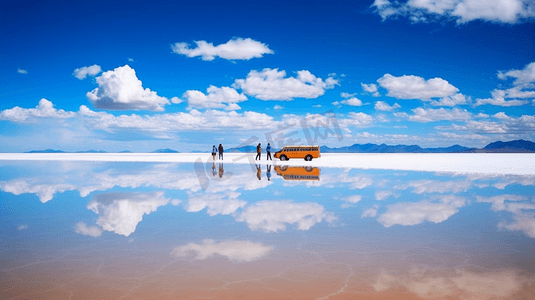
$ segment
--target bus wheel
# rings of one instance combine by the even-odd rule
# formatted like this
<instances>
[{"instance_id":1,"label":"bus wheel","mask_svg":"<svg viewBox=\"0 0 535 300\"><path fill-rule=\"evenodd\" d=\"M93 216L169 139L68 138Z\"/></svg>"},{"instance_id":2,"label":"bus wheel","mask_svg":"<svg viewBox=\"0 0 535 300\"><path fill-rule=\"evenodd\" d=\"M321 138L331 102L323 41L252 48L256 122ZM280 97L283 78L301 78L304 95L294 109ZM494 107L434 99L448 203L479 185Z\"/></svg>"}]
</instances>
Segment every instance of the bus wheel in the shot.
<instances>
[{"instance_id":1,"label":"bus wheel","mask_svg":"<svg viewBox=\"0 0 535 300\"><path fill-rule=\"evenodd\" d=\"M305 156L304 160L305 158L305 161L311 161L313 157L311 156L313 155L308 154L310 155Z\"/></svg>"},{"instance_id":2,"label":"bus wheel","mask_svg":"<svg viewBox=\"0 0 535 300\"><path fill-rule=\"evenodd\" d=\"M289 158L285 155L281 155L280 158L281 161L287 161L288 159Z\"/></svg>"}]
</instances>

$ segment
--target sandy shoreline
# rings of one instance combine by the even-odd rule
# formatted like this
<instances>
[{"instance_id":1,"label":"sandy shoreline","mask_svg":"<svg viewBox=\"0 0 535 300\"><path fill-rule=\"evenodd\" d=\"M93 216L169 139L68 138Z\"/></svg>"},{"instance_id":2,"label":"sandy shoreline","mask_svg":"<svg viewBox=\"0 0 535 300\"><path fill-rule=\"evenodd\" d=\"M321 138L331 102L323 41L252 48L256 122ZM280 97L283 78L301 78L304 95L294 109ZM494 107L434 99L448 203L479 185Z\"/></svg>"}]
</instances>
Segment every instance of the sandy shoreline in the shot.
<instances>
[{"instance_id":1,"label":"sandy shoreline","mask_svg":"<svg viewBox=\"0 0 535 300\"><path fill-rule=\"evenodd\" d=\"M309 162L299 159L294 159L284 162L277 160L267 161L264 153L260 161L255 161L255 153L226 153L223 161L217 159L215 162L246 164L253 164L257 163L266 164L346 168L365 169L403 170L410 171L443 172L464 174L469 173L520 175L535 175L535 154L511 153L491 153L487 154L467 153L432 154L424 153L330 153L322 154L322 157ZM0 153L0 161L50 161L86 161L109 162L154 162L177 163L209 163L213 162L211 154L207 153L102 153Z\"/></svg>"}]
</instances>

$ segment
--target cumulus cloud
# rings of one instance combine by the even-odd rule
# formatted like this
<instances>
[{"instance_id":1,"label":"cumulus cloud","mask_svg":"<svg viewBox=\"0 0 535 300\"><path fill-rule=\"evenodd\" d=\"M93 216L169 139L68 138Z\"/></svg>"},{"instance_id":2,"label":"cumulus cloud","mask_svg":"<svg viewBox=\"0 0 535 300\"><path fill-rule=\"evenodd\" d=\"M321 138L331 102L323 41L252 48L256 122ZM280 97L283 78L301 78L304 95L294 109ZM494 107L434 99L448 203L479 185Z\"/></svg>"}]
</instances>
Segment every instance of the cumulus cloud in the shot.
<instances>
[{"instance_id":1,"label":"cumulus cloud","mask_svg":"<svg viewBox=\"0 0 535 300\"><path fill-rule=\"evenodd\" d=\"M274 52L265 44L254 40L250 38L242 39L244 38L235 38L230 40L226 43L215 46L211 43L204 41L195 41L196 48L189 48L189 44L182 42L173 44L171 47L173 52L177 54L185 55L189 57L194 57L201 56L203 60L208 61L214 60L216 56L228 60L249 60L253 58L258 58L263 57L264 54L273 54Z\"/></svg>"},{"instance_id":2,"label":"cumulus cloud","mask_svg":"<svg viewBox=\"0 0 535 300\"><path fill-rule=\"evenodd\" d=\"M525 68L521 70L517 70L513 69L505 72L501 71L498 72L498 78L505 80L509 77L511 78L515 78L514 85L519 86L526 85L535 82L535 61L523 67Z\"/></svg>"},{"instance_id":3,"label":"cumulus cloud","mask_svg":"<svg viewBox=\"0 0 535 300\"><path fill-rule=\"evenodd\" d=\"M430 193L453 193L466 192L471 186L471 181L466 180L464 181L447 181L425 180L419 180L417 181L411 181L408 185L414 188L413 193L419 194Z\"/></svg>"},{"instance_id":4,"label":"cumulus cloud","mask_svg":"<svg viewBox=\"0 0 535 300\"><path fill-rule=\"evenodd\" d=\"M206 239L199 243L189 243L183 246L176 247L170 254L177 257L184 257L193 256L193 260L204 260L217 255L225 257L234 262L251 262L260 259L270 253L275 248L271 246L266 246L261 243L255 243L248 241L225 241L218 243L210 239Z\"/></svg>"},{"instance_id":5,"label":"cumulus cloud","mask_svg":"<svg viewBox=\"0 0 535 300\"><path fill-rule=\"evenodd\" d=\"M4 181L0 181L0 189L13 194L18 195L26 193L30 193L35 194L39 198L40 202L45 203L53 199L54 194L58 193L62 193L66 191L75 190L77 187L71 184L59 183L48 183L29 182L25 180L21 179L14 179L16 180Z\"/></svg>"},{"instance_id":6,"label":"cumulus cloud","mask_svg":"<svg viewBox=\"0 0 535 300\"><path fill-rule=\"evenodd\" d=\"M361 85L364 91L371 94L375 97L379 97L380 95L379 91L378 93L378 88L376 84L369 84L361 83Z\"/></svg>"},{"instance_id":7,"label":"cumulus cloud","mask_svg":"<svg viewBox=\"0 0 535 300\"><path fill-rule=\"evenodd\" d=\"M361 215L362 218L367 217L375 217L377 214L379 207L378 205L374 205L374 206L370 208L365 210Z\"/></svg>"},{"instance_id":8,"label":"cumulus cloud","mask_svg":"<svg viewBox=\"0 0 535 300\"><path fill-rule=\"evenodd\" d=\"M236 216L236 221L241 222L246 222L249 228L254 231L276 232L285 230L287 224L296 224L298 229L303 231L308 230L317 223L321 222L324 220L329 223L333 222L337 219L333 213L325 211L324 207L316 203L309 202L305 203L294 203L290 201L261 201L245 207L240 214Z\"/></svg>"},{"instance_id":9,"label":"cumulus cloud","mask_svg":"<svg viewBox=\"0 0 535 300\"><path fill-rule=\"evenodd\" d=\"M104 230L114 232L120 235L129 236L135 231L138 223L142 221L143 215L156 211L159 206L163 206L168 204L170 200L163 197L163 192L152 192L150 193L112 193L98 194L93 197L92 201L88 203L87 208L98 214L99 218L97 221L97 225L101 226Z\"/></svg>"},{"instance_id":10,"label":"cumulus cloud","mask_svg":"<svg viewBox=\"0 0 535 300\"><path fill-rule=\"evenodd\" d=\"M472 118L472 114L466 110L457 108L449 109L439 108L441 109L425 109L420 107L412 110L414 114L409 116L409 120L423 123L441 121L445 120L452 121L467 121Z\"/></svg>"},{"instance_id":11,"label":"cumulus cloud","mask_svg":"<svg viewBox=\"0 0 535 300\"><path fill-rule=\"evenodd\" d=\"M222 195L221 193L213 194L193 194L189 196L188 203L186 206L186 211L191 212L198 212L207 207L207 213L211 216L220 215L229 215L233 213L240 208L244 207L247 203L246 201L240 200L236 198L241 194L234 192L228 192Z\"/></svg>"},{"instance_id":12,"label":"cumulus cloud","mask_svg":"<svg viewBox=\"0 0 535 300\"><path fill-rule=\"evenodd\" d=\"M354 96L354 94L342 93L341 92L341 96L347 99L340 101L336 101L331 104L335 105L343 104L353 106L360 106L362 105L362 101Z\"/></svg>"},{"instance_id":13,"label":"cumulus cloud","mask_svg":"<svg viewBox=\"0 0 535 300\"><path fill-rule=\"evenodd\" d=\"M498 224L498 228L513 231L521 231L531 238L535 238L535 215L533 212L535 209L535 203L529 201L528 197L521 195L511 195L507 194L505 195L501 195L489 197L480 196L476 196L477 202L484 203L491 203L491 210L496 211L506 211L513 214L513 222L509 222L503 221Z\"/></svg>"},{"instance_id":14,"label":"cumulus cloud","mask_svg":"<svg viewBox=\"0 0 535 300\"><path fill-rule=\"evenodd\" d=\"M108 131L116 131L124 129L132 129L150 132L181 131L203 131L226 130L232 129L237 130L251 130L276 128L281 123L273 120L273 117L252 111L248 111L241 113L233 111L228 112L215 110L207 110L203 112L193 109L185 114L185 112L166 114L160 114L149 116L135 115L137 114L115 116L105 112L96 112L91 110L85 106L80 106L79 114L88 125L94 129L100 129Z\"/></svg>"},{"instance_id":15,"label":"cumulus cloud","mask_svg":"<svg viewBox=\"0 0 535 300\"><path fill-rule=\"evenodd\" d=\"M473 105L477 106L489 104L491 105L508 107L515 106L519 106L527 104L529 102L526 100L516 100L518 99L511 100L507 100L505 99L506 95L506 91L502 90L494 90L491 92L492 98L480 99L476 99L476 103Z\"/></svg>"},{"instance_id":16,"label":"cumulus cloud","mask_svg":"<svg viewBox=\"0 0 535 300\"><path fill-rule=\"evenodd\" d=\"M374 106L375 110L382 111L392 111L401 107L398 103L392 104L394 105L389 105L388 103L381 101L377 101Z\"/></svg>"},{"instance_id":17,"label":"cumulus cloud","mask_svg":"<svg viewBox=\"0 0 535 300\"><path fill-rule=\"evenodd\" d=\"M381 214L377 220L386 228L396 225L411 226L420 224L426 221L436 223L440 223L447 220L448 218L457 213L459 208L465 206L466 200L462 197L458 197L451 195L453 196L442 196L438 198L438 202L428 201L398 203L387 206L387 212Z\"/></svg>"},{"instance_id":18,"label":"cumulus cloud","mask_svg":"<svg viewBox=\"0 0 535 300\"><path fill-rule=\"evenodd\" d=\"M101 236L102 232L103 231L99 228L95 226L93 226L89 227L86 223L82 222L80 222L75 225L75 232L80 234L88 236L97 237Z\"/></svg>"},{"instance_id":19,"label":"cumulus cloud","mask_svg":"<svg viewBox=\"0 0 535 300\"><path fill-rule=\"evenodd\" d=\"M201 91L193 90L189 90L184 93L182 97L188 102L188 108L223 108L227 110L236 110L241 109L236 103L248 100L246 96L237 92L236 90L230 87L220 87L210 86L207 90L207 94L202 93Z\"/></svg>"},{"instance_id":20,"label":"cumulus cloud","mask_svg":"<svg viewBox=\"0 0 535 300\"><path fill-rule=\"evenodd\" d=\"M290 101L296 98L308 98L306 99L316 98L324 94L326 89L331 89L338 84L338 80L334 79L333 77L329 77L325 80L318 78L306 70L298 71L296 77L286 77L286 72L267 68L261 71L251 70L245 79L237 79L232 87L237 88L241 88L246 95L253 96L261 100L273 100Z\"/></svg>"},{"instance_id":21,"label":"cumulus cloud","mask_svg":"<svg viewBox=\"0 0 535 300\"><path fill-rule=\"evenodd\" d=\"M75 69L72 75L81 80L85 78L89 75L90 76L94 76L98 74L102 71L100 66L95 64L96 65L88 66L90 67L84 66L85 67Z\"/></svg>"},{"instance_id":22,"label":"cumulus cloud","mask_svg":"<svg viewBox=\"0 0 535 300\"><path fill-rule=\"evenodd\" d=\"M155 92L147 88L142 88L142 83L137 77L134 69L127 65L103 73L95 79L99 87L87 93L86 96L96 108L115 110L141 110L164 111L163 106L170 103L167 98L158 96Z\"/></svg>"},{"instance_id":23,"label":"cumulus cloud","mask_svg":"<svg viewBox=\"0 0 535 300\"><path fill-rule=\"evenodd\" d=\"M367 126L373 123L373 119L374 120L372 116L361 112L350 112L347 118L339 119L339 123L341 127L346 128L349 126L353 126L360 127Z\"/></svg>"},{"instance_id":24,"label":"cumulus cloud","mask_svg":"<svg viewBox=\"0 0 535 300\"><path fill-rule=\"evenodd\" d=\"M377 191L375 192L375 196L376 200L381 201L386 199L390 197L390 196L397 195L392 191L384 190L382 191Z\"/></svg>"},{"instance_id":25,"label":"cumulus cloud","mask_svg":"<svg viewBox=\"0 0 535 300\"><path fill-rule=\"evenodd\" d=\"M421 77L412 75L405 75L398 77L396 77L390 74L386 74L377 80L380 86L388 90L387 96L394 97L398 99L419 99L424 101L428 101L432 98L438 98L451 96L457 93L459 90L444 79L438 78L434 78L427 80Z\"/></svg>"},{"instance_id":26,"label":"cumulus cloud","mask_svg":"<svg viewBox=\"0 0 535 300\"><path fill-rule=\"evenodd\" d=\"M531 213L520 213L513 215L514 222L510 223L501 222L498 227L502 229L506 229L512 231L521 231L528 236L535 239L535 214Z\"/></svg>"},{"instance_id":27,"label":"cumulus cloud","mask_svg":"<svg viewBox=\"0 0 535 300\"><path fill-rule=\"evenodd\" d=\"M511 271L487 272L473 272L458 267L453 274L448 275L434 274L427 270L413 269L406 274L394 275L383 273L379 275L376 283L372 285L376 291L382 291L394 288L404 287L410 292L423 299L443 299L447 298L456 299L478 299L483 300L498 299L507 299L521 288L526 279Z\"/></svg>"},{"instance_id":28,"label":"cumulus cloud","mask_svg":"<svg viewBox=\"0 0 535 300\"><path fill-rule=\"evenodd\" d=\"M497 75L498 79L506 80L509 78L514 78L513 87L504 90L498 89L493 90L491 93L492 98L481 99L477 99L475 104L476 106L489 104L492 105L509 107L512 106L522 106L530 102L527 100L518 100L521 99L526 99L535 98L535 62L532 62L524 67L524 69L520 70L499 71Z\"/></svg>"},{"instance_id":29,"label":"cumulus cloud","mask_svg":"<svg viewBox=\"0 0 535 300\"><path fill-rule=\"evenodd\" d=\"M529 0L494 0L490 1L472 0L417 0L399 1L375 0L371 7L382 17L383 21L389 18L400 16L406 17L415 23L437 21L442 18L454 20L459 24L469 22L475 20L480 20L492 22L513 24L522 21L535 17L535 4Z\"/></svg>"},{"instance_id":30,"label":"cumulus cloud","mask_svg":"<svg viewBox=\"0 0 535 300\"><path fill-rule=\"evenodd\" d=\"M37 118L53 118L64 119L76 117L76 113L72 112L67 112L61 109L58 110L54 108L52 102L44 98L39 101L39 103L35 108L29 109L21 108L17 106L11 109L7 109L0 112L0 120L5 120L18 123L28 122L33 121Z\"/></svg>"},{"instance_id":31,"label":"cumulus cloud","mask_svg":"<svg viewBox=\"0 0 535 300\"><path fill-rule=\"evenodd\" d=\"M17 73L22 74L28 74L28 71L24 69L18 68L17 71Z\"/></svg>"}]
</instances>

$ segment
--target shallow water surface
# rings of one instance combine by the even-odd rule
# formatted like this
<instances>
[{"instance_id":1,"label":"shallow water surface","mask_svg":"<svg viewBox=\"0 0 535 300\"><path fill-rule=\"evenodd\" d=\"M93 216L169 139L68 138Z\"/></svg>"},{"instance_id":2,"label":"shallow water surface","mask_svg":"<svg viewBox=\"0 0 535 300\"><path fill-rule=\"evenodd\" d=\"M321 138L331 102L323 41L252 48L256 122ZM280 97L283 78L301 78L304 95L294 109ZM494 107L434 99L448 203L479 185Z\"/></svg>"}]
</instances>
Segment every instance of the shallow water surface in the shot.
<instances>
[{"instance_id":1,"label":"shallow water surface","mask_svg":"<svg viewBox=\"0 0 535 300\"><path fill-rule=\"evenodd\" d=\"M212 163L144 163L122 162L0 161L0 298L7 299L335 299L535 299L535 176L436 173L399 171Z\"/></svg>"}]
</instances>

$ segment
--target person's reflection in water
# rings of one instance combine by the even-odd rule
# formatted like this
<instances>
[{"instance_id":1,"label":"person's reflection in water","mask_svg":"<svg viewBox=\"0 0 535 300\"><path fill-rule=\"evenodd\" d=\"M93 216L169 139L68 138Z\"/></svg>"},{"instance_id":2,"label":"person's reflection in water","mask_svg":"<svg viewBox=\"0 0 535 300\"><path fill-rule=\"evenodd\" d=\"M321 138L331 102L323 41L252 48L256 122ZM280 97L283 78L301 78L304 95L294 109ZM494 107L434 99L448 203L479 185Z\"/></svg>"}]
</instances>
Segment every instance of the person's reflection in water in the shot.
<instances>
[{"instance_id":1,"label":"person's reflection in water","mask_svg":"<svg viewBox=\"0 0 535 300\"><path fill-rule=\"evenodd\" d=\"M221 179L224 173L223 163L219 163L219 176Z\"/></svg>"},{"instance_id":2,"label":"person's reflection in water","mask_svg":"<svg viewBox=\"0 0 535 300\"><path fill-rule=\"evenodd\" d=\"M214 162L212 166L212 171L213 177L215 177L217 173L216 171L216 167Z\"/></svg>"},{"instance_id":3,"label":"person's reflection in water","mask_svg":"<svg viewBox=\"0 0 535 300\"><path fill-rule=\"evenodd\" d=\"M257 176L258 180L261 180L261 166L258 164L256 164L257 172Z\"/></svg>"},{"instance_id":4,"label":"person's reflection in water","mask_svg":"<svg viewBox=\"0 0 535 300\"><path fill-rule=\"evenodd\" d=\"M271 175L271 165L269 164L267 165L267 169L266 176L268 181L270 181Z\"/></svg>"}]
</instances>

